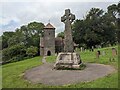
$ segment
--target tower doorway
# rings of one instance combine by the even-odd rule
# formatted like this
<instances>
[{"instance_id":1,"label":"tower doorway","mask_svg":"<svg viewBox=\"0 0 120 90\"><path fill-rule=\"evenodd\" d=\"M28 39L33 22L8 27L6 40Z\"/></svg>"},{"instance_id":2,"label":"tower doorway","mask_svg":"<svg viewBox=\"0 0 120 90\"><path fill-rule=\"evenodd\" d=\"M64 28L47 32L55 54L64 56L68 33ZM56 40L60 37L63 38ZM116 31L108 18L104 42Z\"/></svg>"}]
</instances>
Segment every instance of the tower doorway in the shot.
<instances>
[{"instance_id":1,"label":"tower doorway","mask_svg":"<svg viewBox=\"0 0 120 90\"><path fill-rule=\"evenodd\" d=\"M51 51L48 51L47 54L47 56L51 56Z\"/></svg>"}]
</instances>

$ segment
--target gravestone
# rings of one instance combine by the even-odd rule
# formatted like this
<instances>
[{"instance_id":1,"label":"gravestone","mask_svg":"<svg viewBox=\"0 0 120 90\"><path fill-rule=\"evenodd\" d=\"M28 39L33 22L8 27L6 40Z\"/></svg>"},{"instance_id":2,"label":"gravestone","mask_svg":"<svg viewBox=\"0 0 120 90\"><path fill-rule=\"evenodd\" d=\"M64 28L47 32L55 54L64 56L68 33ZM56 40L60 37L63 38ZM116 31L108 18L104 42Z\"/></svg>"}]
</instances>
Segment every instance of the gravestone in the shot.
<instances>
[{"instance_id":1,"label":"gravestone","mask_svg":"<svg viewBox=\"0 0 120 90\"><path fill-rule=\"evenodd\" d=\"M92 53L94 50L94 46L92 46Z\"/></svg>"},{"instance_id":2,"label":"gravestone","mask_svg":"<svg viewBox=\"0 0 120 90\"><path fill-rule=\"evenodd\" d=\"M106 53L105 51L102 51L102 54L103 56L107 54Z\"/></svg>"},{"instance_id":3,"label":"gravestone","mask_svg":"<svg viewBox=\"0 0 120 90\"><path fill-rule=\"evenodd\" d=\"M99 58L101 53L100 53L99 49L96 54L96 57Z\"/></svg>"},{"instance_id":4,"label":"gravestone","mask_svg":"<svg viewBox=\"0 0 120 90\"><path fill-rule=\"evenodd\" d=\"M112 48L112 55L113 57L117 55L117 50L114 48Z\"/></svg>"},{"instance_id":5,"label":"gravestone","mask_svg":"<svg viewBox=\"0 0 120 90\"><path fill-rule=\"evenodd\" d=\"M82 53L84 50L84 48L83 47L80 48L81 50Z\"/></svg>"},{"instance_id":6,"label":"gravestone","mask_svg":"<svg viewBox=\"0 0 120 90\"><path fill-rule=\"evenodd\" d=\"M115 57L117 54L117 50L114 48L112 48L112 57L108 59L110 60L108 61L115 61Z\"/></svg>"},{"instance_id":7,"label":"gravestone","mask_svg":"<svg viewBox=\"0 0 120 90\"><path fill-rule=\"evenodd\" d=\"M70 9L66 9L65 11L65 15L61 17L61 22L64 22L65 26L64 36L65 34L64 41L64 45L65 43L64 48L64 52L59 53L57 57L56 62L54 66L54 68L58 69L59 68L79 68L81 62L80 57L80 55L75 52L74 51L74 45L73 41L71 28L71 24L73 21L74 19L75 21L75 15L73 15L70 11Z\"/></svg>"}]
</instances>

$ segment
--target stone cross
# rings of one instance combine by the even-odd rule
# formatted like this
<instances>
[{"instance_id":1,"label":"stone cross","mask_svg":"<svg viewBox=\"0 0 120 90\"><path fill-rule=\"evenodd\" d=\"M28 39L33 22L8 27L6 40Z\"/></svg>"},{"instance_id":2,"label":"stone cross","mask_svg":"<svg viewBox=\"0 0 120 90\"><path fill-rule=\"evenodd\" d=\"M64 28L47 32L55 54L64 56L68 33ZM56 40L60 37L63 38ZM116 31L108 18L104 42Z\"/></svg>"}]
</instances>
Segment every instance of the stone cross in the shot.
<instances>
[{"instance_id":1,"label":"stone cross","mask_svg":"<svg viewBox=\"0 0 120 90\"><path fill-rule=\"evenodd\" d=\"M64 22L65 24L65 30L64 33L65 37L64 41L65 39L64 44L65 42L64 48L64 52L73 52L74 50L73 41L71 28L71 24L73 21L74 19L75 21L75 14L74 16L71 12L70 14L70 9L66 9L65 11L65 15L61 17L61 22Z\"/></svg>"}]
</instances>

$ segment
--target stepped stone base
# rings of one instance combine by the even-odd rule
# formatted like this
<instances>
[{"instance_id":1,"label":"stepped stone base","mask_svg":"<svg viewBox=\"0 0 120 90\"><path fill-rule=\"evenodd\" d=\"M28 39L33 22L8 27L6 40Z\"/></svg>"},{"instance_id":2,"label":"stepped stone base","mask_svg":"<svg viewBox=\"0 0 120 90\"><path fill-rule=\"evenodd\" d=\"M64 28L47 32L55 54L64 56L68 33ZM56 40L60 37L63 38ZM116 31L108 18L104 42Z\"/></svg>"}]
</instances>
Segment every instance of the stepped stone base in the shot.
<instances>
[{"instance_id":1,"label":"stepped stone base","mask_svg":"<svg viewBox=\"0 0 120 90\"><path fill-rule=\"evenodd\" d=\"M63 52L61 53L59 53L56 60L56 64L55 62L54 67L55 69L64 68L62 69L67 68L79 68L80 64L82 63L80 57L80 55L74 52L75 53L67 52L68 53Z\"/></svg>"}]
</instances>

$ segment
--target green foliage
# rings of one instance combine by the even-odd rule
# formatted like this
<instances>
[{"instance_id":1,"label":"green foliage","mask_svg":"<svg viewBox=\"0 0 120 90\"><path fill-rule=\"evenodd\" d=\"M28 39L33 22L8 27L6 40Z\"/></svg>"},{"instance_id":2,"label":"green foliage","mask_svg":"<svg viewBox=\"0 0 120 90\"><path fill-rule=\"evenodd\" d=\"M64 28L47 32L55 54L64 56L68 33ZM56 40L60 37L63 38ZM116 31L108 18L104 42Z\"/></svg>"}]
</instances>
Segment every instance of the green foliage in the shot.
<instances>
[{"instance_id":1,"label":"green foliage","mask_svg":"<svg viewBox=\"0 0 120 90\"><path fill-rule=\"evenodd\" d=\"M58 33L57 37L62 37L60 38L64 39L64 32L59 32L61 33Z\"/></svg>"},{"instance_id":2,"label":"green foliage","mask_svg":"<svg viewBox=\"0 0 120 90\"><path fill-rule=\"evenodd\" d=\"M12 37L14 34L14 32L3 32L2 39L2 48L7 48L8 47L8 43L7 42L11 36Z\"/></svg>"},{"instance_id":3,"label":"green foliage","mask_svg":"<svg viewBox=\"0 0 120 90\"><path fill-rule=\"evenodd\" d=\"M35 47L31 46L32 47L27 48L26 53L29 57L32 57L37 55L38 49L39 48Z\"/></svg>"},{"instance_id":4,"label":"green foliage","mask_svg":"<svg viewBox=\"0 0 120 90\"><path fill-rule=\"evenodd\" d=\"M115 4L111 4L113 5L108 6L108 8L107 8L109 13L111 13L115 18L118 12L118 6Z\"/></svg>"},{"instance_id":5,"label":"green foliage","mask_svg":"<svg viewBox=\"0 0 120 90\"><path fill-rule=\"evenodd\" d=\"M19 28L21 29L16 29L15 32L4 32L2 36L2 43L3 55L2 59L3 57L3 62L9 62L18 61L23 59L27 57L28 54L28 57L32 57L36 55L39 55L39 49L38 51L40 40L39 40L41 33L42 35L42 32L44 25L43 23L36 22L32 22L27 25L24 25ZM27 56L26 53L26 49L27 51ZM34 47L31 47L32 46Z\"/></svg>"},{"instance_id":6,"label":"green foliage","mask_svg":"<svg viewBox=\"0 0 120 90\"><path fill-rule=\"evenodd\" d=\"M92 46L99 45L105 46L109 44L113 45L114 44L117 42L117 32L118 34L117 20L118 20L116 16L118 13L118 9L116 4L115 4L108 6L108 10L109 11L105 12L101 9L97 8L94 8L90 9L90 10L86 16L83 20L77 20L73 23L72 27L73 31L73 38L74 42L80 45L81 46L86 45L86 47L91 48Z\"/></svg>"},{"instance_id":7,"label":"green foliage","mask_svg":"<svg viewBox=\"0 0 120 90\"><path fill-rule=\"evenodd\" d=\"M4 32L2 36L3 49L9 47L13 46L11 45L20 44L24 44L26 48L30 47L31 46L35 46L39 48L39 44L40 40L39 41L40 35L42 35L43 32L42 31L44 27L44 24L42 23L36 22L32 22L27 25L24 25L19 28L21 29L16 29L16 31L14 32Z\"/></svg>"},{"instance_id":8,"label":"green foliage","mask_svg":"<svg viewBox=\"0 0 120 90\"><path fill-rule=\"evenodd\" d=\"M24 46L20 44L16 44L18 45L11 46L10 48L3 49L2 58L3 62L5 63L6 62L10 62L16 60L14 61L18 61L22 59L23 59L23 58L26 54L26 52Z\"/></svg>"}]
</instances>

